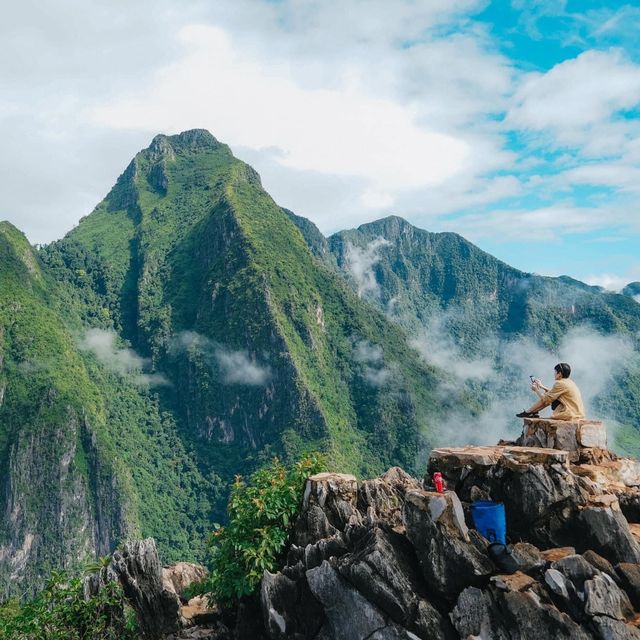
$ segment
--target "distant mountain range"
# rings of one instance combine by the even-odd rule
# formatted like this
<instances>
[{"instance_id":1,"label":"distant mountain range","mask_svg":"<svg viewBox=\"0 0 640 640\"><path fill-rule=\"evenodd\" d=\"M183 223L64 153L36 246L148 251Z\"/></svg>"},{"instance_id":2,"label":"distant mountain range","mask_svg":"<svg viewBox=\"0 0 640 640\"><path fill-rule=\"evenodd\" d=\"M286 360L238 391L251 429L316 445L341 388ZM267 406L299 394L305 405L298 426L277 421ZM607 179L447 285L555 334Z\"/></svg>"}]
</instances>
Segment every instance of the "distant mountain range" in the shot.
<instances>
[{"instance_id":1,"label":"distant mountain range","mask_svg":"<svg viewBox=\"0 0 640 640\"><path fill-rule=\"evenodd\" d=\"M432 444L451 439L451 429L486 440L487 411L499 399L511 401L513 348L522 350L523 338L544 352L562 349L565 339L587 324L598 340L623 340L622 349L638 349L640 306L631 295L610 294L568 278L548 278L522 273L488 255L456 234L431 234L394 216L325 238L311 222L279 207L261 187L259 176L206 131L194 130L175 136L159 136L131 162L105 199L64 238L36 252L13 225L0 223L0 491L5 517L0 525L0 593L16 593L38 585L51 568L72 567L97 554L108 554L119 540L132 535L155 536L164 560L202 557L207 529L223 515L227 484L237 473L245 474L275 455L291 460L307 449L325 449L336 469L374 477L393 464L421 472ZM640 388L636 361L630 359L593 398L618 423L618 445L634 452L639 443L640 413L633 397ZM517 381L527 395L526 380Z\"/></svg>"}]
</instances>

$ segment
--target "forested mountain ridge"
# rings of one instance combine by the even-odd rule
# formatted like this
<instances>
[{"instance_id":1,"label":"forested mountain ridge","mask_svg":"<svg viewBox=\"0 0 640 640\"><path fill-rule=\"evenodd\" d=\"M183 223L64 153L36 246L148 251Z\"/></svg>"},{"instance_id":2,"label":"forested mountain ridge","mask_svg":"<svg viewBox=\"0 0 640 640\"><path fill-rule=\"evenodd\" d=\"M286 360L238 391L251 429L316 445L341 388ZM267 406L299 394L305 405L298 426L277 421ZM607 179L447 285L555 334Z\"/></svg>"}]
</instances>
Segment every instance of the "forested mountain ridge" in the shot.
<instances>
[{"instance_id":1,"label":"forested mountain ridge","mask_svg":"<svg viewBox=\"0 0 640 640\"><path fill-rule=\"evenodd\" d=\"M322 241L312 224L291 215L305 236L310 247L325 263L337 269L362 298L377 306L392 320L403 326L410 336L428 338L425 359L441 364L443 354L428 353L439 346L448 349L451 361L457 360L461 370L468 361L471 369L482 358L487 376L473 381L471 393L482 395L487 406L509 407L509 401L495 403L496 398L510 400L512 406L531 401L526 395L516 398L511 388L514 373L521 378L521 387L525 389L527 374L539 372L540 363L535 361L525 366L534 370L521 371L524 361L514 371L513 358L524 353L536 358L544 353L578 357L578 377L602 377L602 390L594 394L591 408L596 414L618 422L616 435L628 445L627 452L638 455L636 430L640 427L640 407L636 399L640 390L640 306L633 297L633 285L629 285L621 296L567 277L547 277L520 271L491 256L456 233L431 233L415 227L400 217L392 216L337 233ZM613 352L608 360L614 371L591 371L608 358L587 358L576 349L566 349L566 341L580 335L583 349L623 349L622 343L633 355L615 360Z\"/></svg>"},{"instance_id":2,"label":"forested mountain ridge","mask_svg":"<svg viewBox=\"0 0 640 640\"><path fill-rule=\"evenodd\" d=\"M62 308L66 298L23 235L8 223L0 223L0 507L4 515L0 527L0 593L23 593L38 584L53 569L74 568L94 557L110 553L120 539L153 531L173 544L165 551L174 558L201 550L210 519L206 500L194 501L193 486L208 487L175 432L175 422L160 412L157 400L134 382L134 376L124 377L109 370L87 352L74 328L80 324L71 307Z\"/></svg>"},{"instance_id":3,"label":"forested mountain ridge","mask_svg":"<svg viewBox=\"0 0 640 640\"><path fill-rule=\"evenodd\" d=\"M279 207L263 189L258 174L206 131L195 130L172 136L159 135L133 159L104 200L67 235L36 252L17 230L4 222L0 229L0 453L2 510L6 515L0 531L0 585L6 594L37 586L50 568L71 567L88 558L110 552L119 541L131 535L155 536L163 559L201 559L208 527L223 516L227 485L236 473L247 474L275 454L291 460L310 448L326 451L334 469L371 477L397 464L419 474L432 444L446 436L450 418L471 423L483 410L483 383L457 384L455 371L414 347L413 336L443 310L452 312L448 327L464 357L485 352L487 336L528 332L535 324L543 341L559 338L583 308L568 310L564 291L591 295L585 315L601 318L603 330L637 332L637 302L619 295L611 305L605 295L567 279L539 279L506 266L454 234L428 234L395 217L325 238L313 223ZM520 295L527 286L532 292L551 291L557 304L548 315L543 308L553 298Z\"/></svg>"},{"instance_id":4,"label":"forested mountain ridge","mask_svg":"<svg viewBox=\"0 0 640 640\"><path fill-rule=\"evenodd\" d=\"M6 593L34 586L50 568L74 566L83 559L109 552L118 541L130 535L153 535L165 558L200 558L208 526L223 515L226 486L236 473L246 473L275 454L290 458L309 448L326 450L336 468L363 474L375 474L398 462L413 470L428 451L432 426L446 408L433 392L446 376L428 364L408 345L404 331L354 294L339 274L314 257L296 227L261 187L259 176L207 132L198 130L174 136L159 136L131 162L105 199L64 238L35 252L18 231L7 226L3 236L10 237L1 265L12 278L3 278L3 385L5 400L0 412L3 426L3 510L12 515L20 502L18 519L0 532L0 573ZM38 353L19 351L23 341ZM50 420L40 415L44 408L56 416Z\"/></svg>"},{"instance_id":5,"label":"forested mountain ridge","mask_svg":"<svg viewBox=\"0 0 640 640\"><path fill-rule=\"evenodd\" d=\"M630 299L633 283L628 286L625 295L608 292L597 286L591 286L566 276L550 277L523 272L491 256L458 234L449 232L433 233L417 228L399 216L390 216L361 226L356 229L340 231L326 239L312 223L288 212L293 221L297 223L314 253L329 265L337 266L357 290L359 284L351 266L358 253L376 244L367 259L376 287L362 291L364 298L379 306L410 331L423 327L435 311L457 308L467 314L477 329L478 337L484 337L488 331L504 335L533 332L551 348L569 327L588 322L604 332L622 331L631 335L640 329L640 315L637 303Z\"/></svg>"},{"instance_id":6,"label":"forested mountain ridge","mask_svg":"<svg viewBox=\"0 0 640 640\"><path fill-rule=\"evenodd\" d=\"M367 444L378 408L365 420L353 409L364 383L370 396L366 403L383 402L387 413L400 402L413 413L423 412L429 396L422 383L435 374L406 346L402 333L381 315L364 306L334 274L322 268L309 251L297 230L261 187L258 175L207 132L194 130L174 137L157 136L148 150L137 155L106 199L62 241L47 248L43 257L59 279L74 279L73 259L84 256L87 286L74 283L96 307L94 317L110 318L113 327L175 384L159 391L173 401L189 433L215 458L225 449L218 463L228 462L230 452L261 449L268 445L278 450L322 443L331 445L337 461L357 471L370 463L378 466L387 453L375 453L367 461ZM362 371L382 368L386 359L405 369L392 395L363 381ZM416 452L416 437L407 435L390 450L411 465ZM377 345L376 362L357 361L361 350ZM398 428L397 423L385 430L385 437ZM410 388L416 377L420 379L419 389ZM397 448L409 447L403 455Z\"/></svg>"}]
</instances>

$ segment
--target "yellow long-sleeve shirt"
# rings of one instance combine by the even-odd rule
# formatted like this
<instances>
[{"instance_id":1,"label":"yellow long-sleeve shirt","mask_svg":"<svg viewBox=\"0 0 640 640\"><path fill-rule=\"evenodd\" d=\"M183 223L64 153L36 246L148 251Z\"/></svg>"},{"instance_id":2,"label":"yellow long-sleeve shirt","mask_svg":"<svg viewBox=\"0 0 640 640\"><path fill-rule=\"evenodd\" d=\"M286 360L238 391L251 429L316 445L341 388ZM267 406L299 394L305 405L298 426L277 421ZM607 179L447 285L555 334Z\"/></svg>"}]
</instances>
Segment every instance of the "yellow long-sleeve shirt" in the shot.
<instances>
[{"instance_id":1,"label":"yellow long-sleeve shirt","mask_svg":"<svg viewBox=\"0 0 640 640\"><path fill-rule=\"evenodd\" d=\"M581 394L576 384L570 379L563 378L556 381L551 389L544 394L542 398L546 406L550 405L554 400L558 400L560 403L551 415L552 419L565 420L573 420L585 418L585 412Z\"/></svg>"}]
</instances>

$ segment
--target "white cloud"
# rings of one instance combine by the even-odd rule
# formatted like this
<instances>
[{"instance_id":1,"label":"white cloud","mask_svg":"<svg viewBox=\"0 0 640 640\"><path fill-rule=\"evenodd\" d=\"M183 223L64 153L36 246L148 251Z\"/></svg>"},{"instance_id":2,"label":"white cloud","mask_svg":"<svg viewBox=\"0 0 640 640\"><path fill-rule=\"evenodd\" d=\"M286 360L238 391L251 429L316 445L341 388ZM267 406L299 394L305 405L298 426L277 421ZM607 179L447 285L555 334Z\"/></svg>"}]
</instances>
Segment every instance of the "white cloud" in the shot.
<instances>
[{"instance_id":1,"label":"white cloud","mask_svg":"<svg viewBox=\"0 0 640 640\"><path fill-rule=\"evenodd\" d=\"M181 353L186 353L190 355L201 355L211 370L219 374L222 384L237 384L251 386L265 386L272 377L271 368L265 364L260 364L255 356L246 350L234 350L216 343L205 336L193 331L184 331L175 336L172 340L170 346L170 353L174 355Z\"/></svg>"},{"instance_id":2,"label":"white cloud","mask_svg":"<svg viewBox=\"0 0 640 640\"><path fill-rule=\"evenodd\" d=\"M485 346L497 355L495 360L487 358L488 371L476 380L482 384L481 393L485 403L483 412L473 416L463 409L454 410L447 419L439 423L438 434L442 445L495 444L501 439L517 438L520 434L522 422L514 417L516 413L531 406L537 398L530 389L529 375L539 378L549 387L553 384L553 367L559 362L568 362L572 368L571 377L580 388L588 417L613 424L613 417L596 410L596 400L613 382L615 377L629 366L638 366L638 355L628 337L612 335L604 336L585 326L570 329L554 354L528 337ZM465 379L458 377L436 391L449 400L464 391ZM474 367L474 360L468 362L455 350L446 362L462 372L467 365ZM448 346L446 334L443 342L428 351L445 352ZM548 408L543 415L551 414Z\"/></svg>"},{"instance_id":3,"label":"white cloud","mask_svg":"<svg viewBox=\"0 0 640 640\"><path fill-rule=\"evenodd\" d=\"M383 356L382 348L378 345L372 345L368 340L360 340L355 344L354 351L354 358L358 363L378 364L382 362Z\"/></svg>"},{"instance_id":4,"label":"white cloud","mask_svg":"<svg viewBox=\"0 0 640 640\"><path fill-rule=\"evenodd\" d=\"M228 384L239 384L251 386L264 386L271 376L271 372L269 368L264 366L258 365L249 355L246 351L231 351L226 349L218 348L215 353L215 357L220 367L223 377L224 382Z\"/></svg>"},{"instance_id":5,"label":"white cloud","mask_svg":"<svg viewBox=\"0 0 640 640\"><path fill-rule=\"evenodd\" d=\"M380 296L380 288L374 272L373 267L380 259L379 252L380 248L391 244L388 240L379 237L369 243L363 248L354 245L350 242L346 242L345 263L345 267L347 271L352 277L356 284L358 296L362 297L368 294L375 297Z\"/></svg>"},{"instance_id":6,"label":"white cloud","mask_svg":"<svg viewBox=\"0 0 640 640\"><path fill-rule=\"evenodd\" d=\"M383 209L388 208L394 203L394 197L387 193L373 189L366 189L360 197L360 200L367 209Z\"/></svg>"},{"instance_id":7,"label":"white cloud","mask_svg":"<svg viewBox=\"0 0 640 640\"><path fill-rule=\"evenodd\" d=\"M160 71L151 87L145 87L135 98L116 101L95 110L92 115L96 123L104 126L177 132L186 126L204 126L228 143L256 149L274 147L281 149L278 161L288 168L365 178L379 188L393 190L409 189L440 182L458 171L467 153L466 143L456 138L417 126L415 109L369 95L358 86L347 83L339 89L307 88L297 85L286 65L269 65L249 57L235 49L229 35L219 28L204 26L182 28L179 36L187 52L184 58Z\"/></svg>"},{"instance_id":8,"label":"white cloud","mask_svg":"<svg viewBox=\"0 0 640 640\"><path fill-rule=\"evenodd\" d=\"M370 385L375 387L379 387L383 386L388 383L391 378L393 374L391 370L387 368L376 369L372 367L365 367L365 378Z\"/></svg>"},{"instance_id":9,"label":"white cloud","mask_svg":"<svg viewBox=\"0 0 640 640\"><path fill-rule=\"evenodd\" d=\"M587 51L574 58L558 64L546 73L531 73L524 79L515 93L512 106L508 113L506 123L513 128L542 131L551 130L560 141L571 141L578 133L581 138L593 127L607 121L619 111L631 108L640 102L640 67L627 59L620 50L604 51Z\"/></svg>"},{"instance_id":10,"label":"white cloud","mask_svg":"<svg viewBox=\"0 0 640 640\"><path fill-rule=\"evenodd\" d=\"M136 384L153 386L168 385L168 380L160 374L156 373L151 374L143 373L144 369L150 366L150 360L142 357L133 350L129 348L117 346L118 336L114 332L94 328L87 330L79 345L84 350L91 351L106 368L121 375L130 375Z\"/></svg>"},{"instance_id":11,"label":"white cloud","mask_svg":"<svg viewBox=\"0 0 640 640\"><path fill-rule=\"evenodd\" d=\"M617 225L626 226L631 230L639 228L635 207L626 208L604 207L578 207L567 201L535 209L506 209L483 214L472 214L451 222L452 226L461 233L470 239L495 238L497 228L502 240L556 241L562 236L568 234L585 234L597 230L603 230Z\"/></svg>"},{"instance_id":12,"label":"white cloud","mask_svg":"<svg viewBox=\"0 0 640 640\"><path fill-rule=\"evenodd\" d=\"M601 162L586 164L568 170L558 175L558 180L569 184L612 187L624 192L640 192L640 167L621 161L613 161L611 162Z\"/></svg>"},{"instance_id":13,"label":"white cloud","mask_svg":"<svg viewBox=\"0 0 640 640\"><path fill-rule=\"evenodd\" d=\"M594 401L609 385L613 377L633 361L638 361L638 354L634 350L633 344L629 337L620 335L613 335L603 336L586 327L579 327L569 332L563 340L559 350L559 357L561 361L569 362L575 372L575 377L581 389L587 412L593 415L594 410L593 405Z\"/></svg>"},{"instance_id":14,"label":"white cloud","mask_svg":"<svg viewBox=\"0 0 640 640\"><path fill-rule=\"evenodd\" d=\"M502 113L507 107L517 73L508 59L496 53L488 37L478 28L472 32L453 34L446 38L428 40L410 48L400 60L403 67L397 70L396 79L403 91L414 103L419 105L422 118L428 122L433 122L447 129L452 128L460 135L477 135L482 131L495 131L495 125L490 116ZM472 124L471 131L466 131L462 128Z\"/></svg>"},{"instance_id":15,"label":"white cloud","mask_svg":"<svg viewBox=\"0 0 640 640\"><path fill-rule=\"evenodd\" d=\"M364 377L371 386L380 387L388 383L397 373L397 366L385 367L384 364L382 348L378 345L374 345L366 340L360 340L355 343L353 356L355 361L360 364L364 365Z\"/></svg>"},{"instance_id":16,"label":"white cloud","mask_svg":"<svg viewBox=\"0 0 640 640\"><path fill-rule=\"evenodd\" d=\"M459 385L471 380L487 380L492 377L494 368L491 360L485 357L473 358L464 357L458 344L448 330L452 314L457 312L450 311L448 312L432 313L422 332L410 341L410 345L419 352L426 362L441 369L454 378L454 384Z\"/></svg>"},{"instance_id":17,"label":"white cloud","mask_svg":"<svg viewBox=\"0 0 640 640\"><path fill-rule=\"evenodd\" d=\"M640 264L636 269L631 271L626 271L619 274L610 273L590 274L583 280L588 284L601 287L612 292L621 292L622 289L631 282L640 281Z\"/></svg>"},{"instance_id":18,"label":"white cloud","mask_svg":"<svg viewBox=\"0 0 640 640\"><path fill-rule=\"evenodd\" d=\"M259 170L266 188L280 204L314 220L325 234L394 212L431 229L450 229L449 214L456 215L455 229L466 235L479 233L481 211L501 206L520 213L535 197L537 209L578 209L588 218L586 227L596 230L616 206L615 196L626 196L625 211L638 211L637 172L640 161L640 121L619 116L638 94L638 66L611 44L634 42L639 11L627 5L618 10L576 11L549 2L517 4L531 35L544 24L539 18L561 14L558 32L542 34L587 50L544 73L523 73L487 22L475 20L487 0L328 2L224 0L214 3L186 0L178 7L171 0L82 4L79 0L59 0L53 8L27 0L7 8L0 27L0 75L5 92L0 105L0 130L5 150L0 165L7 186L0 195L0 217L11 219L33 242L46 242L61 236L105 195L130 158L158 132L171 133L203 125ZM607 186L613 191L608 201L579 202L571 192L572 186ZM552 161L545 155L549 147L570 147L565 159ZM523 148L508 147L509 127L516 131ZM571 225L557 218L554 233L563 234ZM537 164L541 166L537 177L527 177ZM585 157L596 161L583 169ZM547 241L544 233L531 241Z\"/></svg>"}]
</instances>

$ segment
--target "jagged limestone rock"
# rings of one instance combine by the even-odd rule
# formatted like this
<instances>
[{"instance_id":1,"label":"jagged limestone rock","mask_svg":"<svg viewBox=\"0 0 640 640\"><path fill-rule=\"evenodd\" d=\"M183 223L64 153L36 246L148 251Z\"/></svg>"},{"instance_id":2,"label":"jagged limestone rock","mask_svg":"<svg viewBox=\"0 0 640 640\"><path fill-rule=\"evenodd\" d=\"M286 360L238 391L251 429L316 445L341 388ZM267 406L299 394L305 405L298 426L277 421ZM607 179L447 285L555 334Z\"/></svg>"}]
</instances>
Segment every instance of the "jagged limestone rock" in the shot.
<instances>
[{"instance_id":1,"label":"jagged limestone rock","mask_svg":"<svg viewBox=\"0 0 640 640\"><path fill-rule=\"evenodd\" d=\"M397 623L409 629L415 628L432 638L447 637L451 630L447 622L428 600L425 593L420 593L423 589L415 562L416 558L411 547L405 538L393 532L388 533L377 527L360 540L354 552L341 557L337 563L338 571L364 596Z\"/></svg>"},{"instance_id":2,"label":"jagged limestone rock","mask_svg":"<svg viewBox=\"0 0 640 640\"><path fill-rule=\"evenodd\" d=\"M356 590L348 584L326 560L322 565L306 572L307 578L312 594L322 603L327 617L326 630L331 640L344 640L348 638L354 640L376 639L381 640L418 640L416 635L396 625L384 615Z\"/></svg>"},{"instance_id":3,"label":"jagged limestone rock","mask_svg":"<svg viewBox=\"0 0 640 640\"><path fill-rule=\"evenodd\" d=\"M504 450L496 465L482 468L487 487L493 490L518 477L557 497L563 495L564 522L575 529L572 534L578 550L591 546L582 557L573 546L539 549L530 540L541 538L540 531L530 531L528 538L513 545L513 555L522 562L521 570L509 575L498 574L487 554L487 542L465 522L463 506L455 492L439 493L418 488L419 482L396 469L378 478L358 483L353 477L330 474L316 475L307 485L303 509L294 529L294 538L305 544L292 543L280 571L264 574L259 601L243 601L235 613L236 624L232 632L203 625L204 637L256 640L265 634L272 640L419 639L423 640L477 637L502 640L528 640L606 638L637 638L634 575L640 572L636 563L620 564L614 572L602 546L592 545L580 519L590 512L599 513L598 527L603 528L613 518L624 531L622 513L612 508L616 498L608 500L609 507L594 507L581 492L572 493L576 476L558 450L548 458L546 451L512 448L506 456ZM544 510L534 513L541 529L554 527L553 518L539 519ZM563 493L557 486L562 483L571 488ZM607 531L613 541L620 532ZM403 519L398 525L398 509ZM174 633L172 639L186 636Z\"/></svg>"},{"instance_id":4,"label":"jagged limestone rock","mask_svg":"<svg viewBox=\"0 0 640 640\"><path fill-rule=\"evenodd\" d=\"M640 630L636 627L605 616L593 616L592 623L596 632L596 637L602 640L640 640Z\"/></svg>"},{"instance_id":5,"label":"jagged limestone rock","mask_svg":"<svg viewBox=\"0 0 640 640\"><path fill-rule=\"evenodd\" d=\"M162 573L163 587L168 591L172 591L180 597L187 587L193 583L204 580L208 575L208 570L201 565L187 562L178 562L162 568Z\"/></svg>"},{"instance_id":6,"label":"jagged limestone rock","mask_svg":"<svg viewBox=\"0 0 640 640\"><path fill-rule=\"evenodd\" d=\"M589 580L602 573L580 555L573 554L553 562L551 568L560 572L573 583L578 592L584 592L584 583Z\"/></svg>"},{"instance_id":7,"label":"jagged limestone rock","mask_svg":"<svg viewBox=\"0 0 640 640\"><path fill-rule=\"evenodd\" d=\"M356 478L352 475L332 473L321 473L310 477L307 481L304 494L302 515L296 523L296 543L303 546L309 543L343 530L352 517L357 520L361 519L356 506L358 486Z\"/></svg>"},{"instance_id":8,"label":"jagged limestone rock","mask_svg":"<svg viewBox=\"0 0 640 640\"><path fill-rule=\"evenodd\" d=\"M276 574L265 572L261 586L261 600L264 625L270 639L277 640L290 638L300 633L304 638L312 638L317 635L325 619L322 607L313 596L305 579L296 581L280 573Z\"/></svg>"},{"instance_id":9,"label":"jagged limestone rock","mask_svg":"<svg viewBox=\"0 0 640 640\"><path fill-rule=\"evenodd\" d=\"M468 587L460 593L457 602L450 615L453 625L461 638L495 638L495 640L509 640L508 632L493 622L491 614L493 602L489 594L476 587Z\"/></svg>"},{"instance_id":10,"label":"jagged limestone rock","mask_svg":"<svg viewBox=\"0 0 640 640\"><path fill-rule=\"evenodd\" d=\"M140 629L144 637L153 640L159 639L165 634L175 631L179 625L179 599L175 592L165 589L163 585L162 570L154 539L148 539L125 543L123 549L115 551L108 566L103 568L100 572L87 577L84 584L85 598L97 594L108 581L118 581L122 586L125 596L136 613Z\"/></svg>"},{"instance_id":11,"label":"jagged limestone rock","mask_svg":"<svg viewBox=\"0 0 640 640\"><path fill-rule=\"evenodd\" d=\"M452 492L441 494L433 492L411 490L407 493L403 514L403 521L406 528L407 537L415 549L423 575L430 589L448 598L455 598L461 590L468 586L483 582L495 569L489 558L471 543L462 512L462 507L456 494Z\"/></svg>"},{"instance_id":12,"label":"jagged limestone rock","mask_svg":"<svg viewBox=\"0 0 640 640\"><path fill-rule=\"evenodd\" d=\"M524 542L519 542L511 546L511 552L518 563L521 570L528 573L538 571L544 567L546 562L538 549L532 544Z\"/></svg>"},{"instance_id":13,"label":"jagged limestone rock","mask_svg":"<svg viewBox=\"0 0 640 640\"><path fill-rule=\"evenodd\" d=\"M585 595L585 613L591 616L602 615L619 620L624 620L632 615L633 610L627 595L614 582L607 574L599 574L592 579L586 581L584 585Z\"/></svg>"},{"instance_id":14,"label":"jagged limestone rock","mask_svg":"<svg viewBox=\"0 0 640 640\"><path fill-rule=\"evenodd\" d=\"M358 507L361 511L366 513L371 522L382 521L393 527L402 527L402 509L404 502L404 495L408 489L422 489L420 482L398 467L393 467L379 478L363 481L358 488Z\"/></svg>"},{"instance_id":15,"label":"jagged limestone rock","mask_svg":"<svg viewBox=\"0 0 640 640\"><path fill-rule=\"evenodd\" d=\"M593 451L582 452L586 449L595 449L606 452L607 446L607 439L606 430L602 422L593 420L580 420L570 421L545 418L524 418L522 434L517 441L518 445L528 447L537 447L552 448L567 451L571 461L576 462L584 456L593 457Z\"/></svg>"},{"instance_id":16,"label":"jagged limestone rock","mask_svg":"<svg viewBox=\"0 0 640 640\"><path fill-rule=\"evenodd\" d=\"M612 563L627 562L640 563L640 546L633 537L629 529L628 524L622 513L606 507L590 507L582 510L575 520L575 532L582 548L592 549L603 556Z\"/></svg>"},{"instance_id":17,"label":"jagged limestone rock","mask_svg":"<svg viewBox=\"0 0 640 640\"><path fill-rule=\"evenodd\" d=\"M616 566L616 570L612 574L612 576L615 580L616 574L619 576L621 586L624 588L635 608L640 610L640 565L629 563L621 563Z\"/></svg>"},{"instance_id":18,"label":"jagged limestone rock","mask_svg":"<svg viewBox=\"0 0 640 640\"><path fill-rule=\"evenodd\" d=\"M588 550L582 554L582 557L594 567L600 571L609 575L618 583L617 575L611 563L593 550Z\"/></svg>"}]
</instances>

